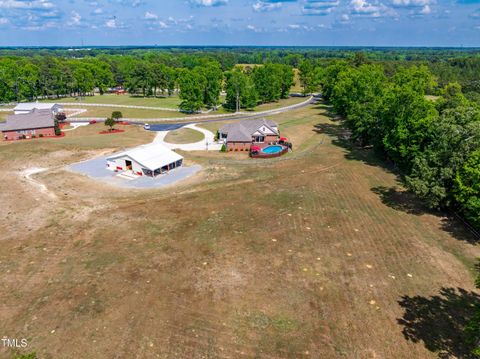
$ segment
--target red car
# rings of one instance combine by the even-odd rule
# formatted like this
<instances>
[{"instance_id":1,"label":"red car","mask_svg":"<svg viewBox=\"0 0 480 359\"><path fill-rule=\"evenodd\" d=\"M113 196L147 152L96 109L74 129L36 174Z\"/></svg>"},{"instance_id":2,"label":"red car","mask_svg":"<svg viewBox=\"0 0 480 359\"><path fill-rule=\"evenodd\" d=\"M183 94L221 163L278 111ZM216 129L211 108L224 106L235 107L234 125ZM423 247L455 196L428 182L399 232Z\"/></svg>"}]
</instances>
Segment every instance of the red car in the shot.
<instances>
[{"instance_id":1,"label":"red car","mask_svg":"<svg viewBox=\"0 0 480 359\"><path fill-rule=\"evenodd\" d=\"M95 124L98 122L96 120L93 120L89 121L89 124Z\"/></svg>"}]
</instances>

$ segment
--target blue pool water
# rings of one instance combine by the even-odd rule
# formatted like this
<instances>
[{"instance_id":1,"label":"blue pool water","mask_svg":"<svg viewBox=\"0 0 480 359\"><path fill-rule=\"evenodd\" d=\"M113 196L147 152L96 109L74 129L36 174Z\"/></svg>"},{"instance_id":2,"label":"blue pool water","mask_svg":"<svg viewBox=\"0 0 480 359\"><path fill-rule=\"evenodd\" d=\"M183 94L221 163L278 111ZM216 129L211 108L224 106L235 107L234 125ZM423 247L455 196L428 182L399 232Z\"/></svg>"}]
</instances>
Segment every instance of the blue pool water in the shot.
<instances>
[{"instance_id":1,"label":"blue pool water","mask_svg":"<svg viewBox=\"0 0 480 359\"><path fill-rule=\"evenodd\" d=\"M266 147L261 151L265 153L272 154L280 152L283 150L283 146L273 145L271 146Z\"/></svg>"}]
</instances>

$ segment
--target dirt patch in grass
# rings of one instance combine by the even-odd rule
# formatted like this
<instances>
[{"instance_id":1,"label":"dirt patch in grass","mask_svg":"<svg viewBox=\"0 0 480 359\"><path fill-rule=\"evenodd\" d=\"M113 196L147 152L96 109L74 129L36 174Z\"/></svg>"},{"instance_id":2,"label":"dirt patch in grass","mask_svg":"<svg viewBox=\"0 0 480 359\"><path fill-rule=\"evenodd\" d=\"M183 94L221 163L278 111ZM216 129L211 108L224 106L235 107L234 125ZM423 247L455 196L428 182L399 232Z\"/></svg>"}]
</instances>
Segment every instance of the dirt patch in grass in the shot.
<instances>
[{"instance_id":1,"label":"dirt patch in grass","mask_svg":"<svg viewBox=\"0 0 480 359\"><path fill-rule=\"evenodd\" d=\"M0 165L10 170L0 172L1 230L0 272L2 289L0 332L9 337L29 338L29 351L36 351L41 358L74 358L133 357L224 358L228 357L295 358L437 358L440 351L458 354L458 332L467 314L456 305L474 297L472 266L480 252L459 226L440 215L405 209L385 201L374 189L400 186L395 175L366 151L353 148L344 140L338 123L330 120L324 108L310 107L276 117L289 138L303 132L305 139L295 138L302 147L301 156L261 162L237 154L187 153L187 160L203 163L202 182L145 192L112 188L60 169L37 176L59 199L51 202L9 171L26 166L49 167L147 141L148 133L135 126L126 126L126 132L113 136L96 135L101 124L72 131L72 136L53 141L0 145ZM11 354L1 348L0 357ZM447 313L439 317L431 313Z\"/></svg>"},{"instance_id":2,"label":"dirt patch in grass","mask_svg":"<svg viewBox=\"0 0 480 359\"><path fill-rule=\"evenodd\" d=\"M206 137L201 132L188 128L181 128L181 129L170 131L165 138L165 142L176 144L182 144L193 143L198 142L204 139Z\"/></svg>"}]
</instances>

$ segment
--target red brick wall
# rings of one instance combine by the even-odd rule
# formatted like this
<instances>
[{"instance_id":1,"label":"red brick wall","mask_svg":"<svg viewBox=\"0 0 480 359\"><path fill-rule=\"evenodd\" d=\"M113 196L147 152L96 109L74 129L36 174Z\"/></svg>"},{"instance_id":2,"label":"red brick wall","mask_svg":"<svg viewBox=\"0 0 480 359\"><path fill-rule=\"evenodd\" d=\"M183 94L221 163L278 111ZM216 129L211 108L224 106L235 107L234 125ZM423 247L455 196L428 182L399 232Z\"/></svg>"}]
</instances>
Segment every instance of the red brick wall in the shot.
<instances>
[{"instance_id":1,"label":"red brick wall","mask_svg":"<svg viewBox=\"0 0 480 359\"><path fill-rule=\"evenodd\" d=\"M30 130L25 130L23 134L28 137L32 138L32 130L33 132L34 136L39 137L41 133L44 137L48 137L55 136L55 132L54 127L48 127L50 128L45 128ZM5 140L12 140L21 139L22 137L22 133L19 132L21 131L6 131L2 133Z\"/></svg>"},{"instance_id":2,"label":"red brick wall","mask_svg":"<svg viewBox=\"0 0 480 359\"><path fill-rule=\"evenodd\" d=\"M268 143L269 142L274 142L279 140L279 137L275 135L268 135L267 137L266 135L264 142Z\"/></svg>"},{"instance_id":3,"label":"red brick wall","mask_svg":"<svg viewBox=\"0 0 480 359\"><path fill-rule=\"evenodd\" d=\"M249 142L228 142L227 145L227 150L230 151L249 151L251 146L251 143Z\"/></svg>"}]
</instances>

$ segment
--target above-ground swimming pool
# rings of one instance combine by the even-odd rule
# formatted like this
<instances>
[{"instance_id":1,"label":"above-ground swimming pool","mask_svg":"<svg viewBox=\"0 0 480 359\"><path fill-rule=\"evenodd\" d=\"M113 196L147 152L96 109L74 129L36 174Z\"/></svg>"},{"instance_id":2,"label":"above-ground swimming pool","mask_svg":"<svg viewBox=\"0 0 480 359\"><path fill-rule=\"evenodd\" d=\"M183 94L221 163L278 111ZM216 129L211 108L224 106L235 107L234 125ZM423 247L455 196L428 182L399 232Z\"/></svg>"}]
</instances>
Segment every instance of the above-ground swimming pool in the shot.
<instances>
[{"instance_id":1,"label":"above-ground swimming pool","mask_svg":"<svg viewBox=\"0 0 480 359\"><path fill-rule=\"evenodd\" d=\"M281 152L284 148L283 146L277 145L271 145L262 149L263 154L264 153L271 154L275 154Z\"/></svg>"},{"instance_id":2,"label":"above-ground swimming pool","mask_svg":"<svg viewBox=\"0 0 480 359\"><path fill-rule=\"evenodd\" d=\"M288 152L288 148L287 146L277 145L270 145L262 149L256 146L250 152L250 157L255 158L270 158L282 156L284 154Z\"/></svg>"}]
</instances>

